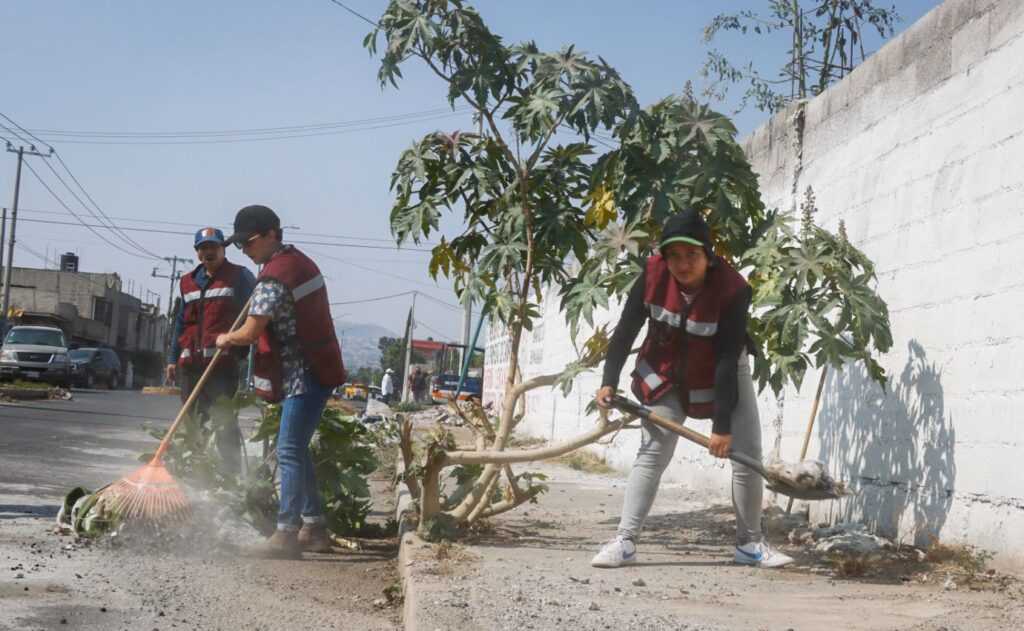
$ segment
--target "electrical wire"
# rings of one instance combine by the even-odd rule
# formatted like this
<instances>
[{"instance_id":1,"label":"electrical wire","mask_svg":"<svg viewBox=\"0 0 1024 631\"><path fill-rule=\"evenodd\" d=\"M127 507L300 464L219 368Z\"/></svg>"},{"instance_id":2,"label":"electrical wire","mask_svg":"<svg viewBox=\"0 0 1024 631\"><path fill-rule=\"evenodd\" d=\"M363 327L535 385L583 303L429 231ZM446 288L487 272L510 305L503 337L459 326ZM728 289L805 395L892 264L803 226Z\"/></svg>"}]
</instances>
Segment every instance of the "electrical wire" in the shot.
<instances>
[{"instance_id":1,"label":"electrical wire","mask_svg":"<svg viewBox=\"0 0 1024 631\"><path fill-rule=\"evenodd\" d=\"M155 257L139 254L125 249L105 237L90 225L86 223L73 211L64 202L39 175L32 167L29 161L23 162L23 164L49 193L53 196L56 201L78 220L80 224L88 229L105 242L116 249L122 252L138 258L151 259ZM70 226L75 224L68 222ZM52 224L58 222L48 222Z\"/></svg>"},{"instance_id":2,"label":"electrical wire","mask_svg":"<svg viewBox=\"0 0 1024 631\"><path fill-rule=\"evenodd\" d=\"M118 229L95 201L70 169L59 153L56 152L52 146L46 145L51 155L56 157L62 167L97 211L105 218L110 225L104 227L146 256L155 259L162 258L143 247L122 232L119 233ZM85 203L50 163L45 161L46 165L57 179L86 210L98 221L103 224L103 220ZM27 130L8 116L0 112L1 117L34 139L44 144L42 140ZM1 122L0 125L16 135L19 135Z\"/></svg>"},{"instance_id":3,"label":"electrical wire","mask_svg":"<svg viewBox=\"0 0 1024 631\"><path fill-rule=\"evenodd\" d=\"M320 245L336 247L383 250L391 251L397 253L409 252L420 253L428 253L432 250L421 248L402 248L361 244L339 243L334 243L318 241L288 240L288 243L303 245ZM19 221L52 225L80 226L88 228L107 243L121 249L115 244L106 239L99 233L92 229L97 227L106 228L105 224L90 224L83 221L69 209L72 215L79 219L79 223L39 219L19 218ZM137 232L193 236L193 232L170 230L154 228L143 228L123 227L122 230ZM131 252L126 252L135 256L142 256Z\"/></svg>"},{"instance_id":4,"label":"electrical wire","mask_svg":"<svg viewBox=\"0 0 1024 631\"><path fill-rule=\"evenodd\" d=\"M306 232L298 228L292 228L298 235L303 236L362 241L369 241L395 244L394 239L321 233L314 233ZM194 228L198 225L194 222L185 222L150 219L143 219L124 217L110 217L111 220L123 221L139 223L175 226L185 226ZM27 212L32 213L60 215L67 215L66 211L36 209L26 208L19 208L19 213ZM435 243L421 240L421 245L436 245ZM179 232L174 232L174 234L186 234ZM124 227L128 230L133 230L133 228Z\"/></svg>"},{"instance_id":5,"label":"electrical wire","mask_svg":"<svg viewBox=\"0 0 1024 631\"><path fill-rule=\"evenodd\" d=\"M335 302L330 302L330 306L358 304L378 301L419 293L415 291L408 291L380 297L365 299L345 301Z\"/></svg>"},{"instance_id":6,"label":"electrical wire","mask_svg":"<svg viewBox=\"0 0 1024 631\"><path fill-rule=\"evenodd\" d=\"M466 112L450 112L450 113L427 118L360 127L306 133L284 134L260 137L194 140L117 140L63 139L59 142L70 144L115 145L130 146L135 145L144 146L167 145L196 145L256 142L337 135L366 131L376 130L463 116Z\"/></svg>"},{"instance_id":7,"label":"electrical wire","mask_svg":"<svg viewBox=\"0 0 1024 631\"><path fill-rule=\"evenodd\" d=\"M110 218L95 201L89 194L79 180L71 171L61 156L59 152L52 153L57 159L59 163L100 215L110 224L110 229L117 232L122 238L141 252L147 254L156 259L162 258L139 244L117 227ZM84 204L64 181L53 167L47 162L46 164L51 170L72 194L88 210L88 206ZM90 213L99 220L95 213L90 210Z\"/></svg>"},{"instance_id":8,"label":"electrical wire","mask_svg":"<svg viewBox=\"0 0 1024 631\"><path fill-rule=\"evenodd\" d=\"M136 139L183 139L262 135L300 132L323 131L348 127L360 127L366 125L468 112L474 109L469 104L403 114L346 121L277 127L240 129L232 130L176 131L145 132L64 130L48 129L36 129L35 132L50 136L63 136L75 138L94 138L109 139L113 138Z\"/></svg>"},{"instance_id":9,"label":"electrical wire","mask_svg":"<svg viewBox=\"0 0 1024 631\"><path fill-rule=\"evenodd\" d=\"M370 24L375 27L379 28L380 26L378 23L370 19L347 6L338 0L329 0L333 3L359 18Z\"/></svg>"}]
</instances>

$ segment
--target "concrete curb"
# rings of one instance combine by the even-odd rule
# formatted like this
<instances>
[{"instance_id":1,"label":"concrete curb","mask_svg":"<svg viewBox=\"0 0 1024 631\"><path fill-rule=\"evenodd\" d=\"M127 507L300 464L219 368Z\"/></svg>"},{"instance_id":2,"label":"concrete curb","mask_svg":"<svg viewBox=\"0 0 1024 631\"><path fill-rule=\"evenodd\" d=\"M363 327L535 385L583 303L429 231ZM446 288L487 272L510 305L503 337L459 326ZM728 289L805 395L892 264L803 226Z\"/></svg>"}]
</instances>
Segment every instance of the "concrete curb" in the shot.
<instances>
[{"instance_id":1,"label":"concrete curb","mask_svg":"<svg viewBox=\"0 0 1024 631\"><path fill-rule=\"evenodd\" d=\"M417 620L419 613L419 604L417 600L417 591L413 581L412 560L414 548L421 547L422 541L416 534L414 522L402 519L403 513L407 511L414 500L404 482L399 482L396 488L396 510L395 517L398 524L397 544L398 548L398 566L399 574L403 587L403 628L407 631L418 631ZM404 472L404 464L400 455L396 462L396 474L400 480Z\"/></svg>"},{"instance_id":2,"label":"concrete curb","mask_svg":"<svg viewBox=\"0 0 1024 631\"><path fill-rule=\"evenodd\" d=\"M142 388L142 393L146 395L173 395L177 396L181 393L178 387L162 386L148 386Z\"/></svg>"},{"instance_id":3,"label":"concrete curb","mask_svg":"<svg viewBox=\"0 0 1024 631\"><path fill-rule=\"evenodd\" d=\"M49 388L20 388L12 387L10 388L0 388L0 396L8 397L12 399L27 400L33 400L48 399L51 391Z\"/></svg>"}]
</instances>

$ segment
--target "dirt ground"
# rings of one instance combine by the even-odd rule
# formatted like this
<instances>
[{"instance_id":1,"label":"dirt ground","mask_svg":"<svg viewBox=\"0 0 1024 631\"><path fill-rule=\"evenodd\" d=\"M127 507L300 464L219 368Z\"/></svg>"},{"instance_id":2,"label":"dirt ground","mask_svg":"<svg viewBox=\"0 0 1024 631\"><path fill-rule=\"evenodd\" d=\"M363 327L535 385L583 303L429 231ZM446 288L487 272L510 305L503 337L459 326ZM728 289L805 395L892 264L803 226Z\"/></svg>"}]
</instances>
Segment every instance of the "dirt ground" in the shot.
<instances>
[{"instance_id":1,"label":"dirt ground","mask_svg":"<svg viewBox=\"0 0 1024 631\"><path fill-rule=\"evenodd\" d=\"M0 630L70 629L94 630L245 629L275 630L292 629L337 629L388 630L400 628L400 609L383 598L384 590L396 580L394 540L364 540L359 551L340 550L334 554L308 555L305 561L261 561L242 559L232 548L194 530L177 537L90 541L51 533L54 518L37 514L7 515L0 519ZM393 507L393 492L377 482L373 499L383 513Z\"/></svg>"},{"instance_id":2,"label":"dirt ground","mask_svg":"<svg viewBox=\"0 0 1024 631\"><path fill-rule=\"evenodd\" d=\"M538 502L490 521L491 531L444 550L416 539L410 558L415 592L410 603L416 630L628 629L877 631L890 629L928 631L1018 630L1024 628L1024 599L1019 582L1007 577L982 581L977 591L961 586L944 590L948 570L919 564L892 568L876 577L842 578L794 545L779 546L799 559L794 567L776 571L732 565L732 509L727 498L706 497L675 485L663 485L645 530L636 565L610 570L593 569L588 562L603 542L613 536L621 505L624 477L580 472L550 464L533 464L527 468L550 474L551 491Z\"/></svg>"}]
</instances>

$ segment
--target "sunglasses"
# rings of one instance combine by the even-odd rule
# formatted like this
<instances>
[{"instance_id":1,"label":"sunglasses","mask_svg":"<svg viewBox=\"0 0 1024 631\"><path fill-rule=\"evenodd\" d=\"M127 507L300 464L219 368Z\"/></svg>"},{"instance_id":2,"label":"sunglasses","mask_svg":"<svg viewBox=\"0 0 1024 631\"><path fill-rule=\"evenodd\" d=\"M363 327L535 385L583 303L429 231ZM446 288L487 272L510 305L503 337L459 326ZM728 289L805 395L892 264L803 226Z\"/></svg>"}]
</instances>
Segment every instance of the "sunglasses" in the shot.
<instances>
[{"instance_id":1,"label":"sunglasses","mask_svg":"<svg viewBox=\"0 0 1024 631\"><path fill-rule=\"evenodd\" d=\"M239 242L237 241L233 244L239 249L244 249L245 246L251 244L255 240L261 236L261 234L255 234L247 239L243 242Z\"/></svg>"}]
</instances>

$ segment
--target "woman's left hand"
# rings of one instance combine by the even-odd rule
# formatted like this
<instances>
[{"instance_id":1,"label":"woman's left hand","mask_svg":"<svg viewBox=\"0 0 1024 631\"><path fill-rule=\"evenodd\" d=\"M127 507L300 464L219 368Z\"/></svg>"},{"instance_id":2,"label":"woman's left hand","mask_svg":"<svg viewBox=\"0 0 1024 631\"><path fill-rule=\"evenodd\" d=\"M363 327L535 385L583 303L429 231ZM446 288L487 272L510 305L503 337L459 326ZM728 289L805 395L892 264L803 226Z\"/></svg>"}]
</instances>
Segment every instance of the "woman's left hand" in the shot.
<instances>
[{"instance_id":1,"label":"woman's left hand","mask_svg":"<svg viewBox=\"0 0 1024 631\"><path fill-rule=\"evenodd\" d=\"M711 455L718 458L728 458L731 447L731 443L732 439L731 435L722 435L712 433L710 439L708 450Z\"/></svg>"},{"instance_id":2,"label":"woman's left hand","mask_svg":"<svg viewBox=\"0 0 1024 631\"><path fill-rule=\"evenodd\" d=\"M228 334L220 334L216 339L215 345L219 349L225 350L229 349L232 345Z\"/></svg>"}]
</instances>

